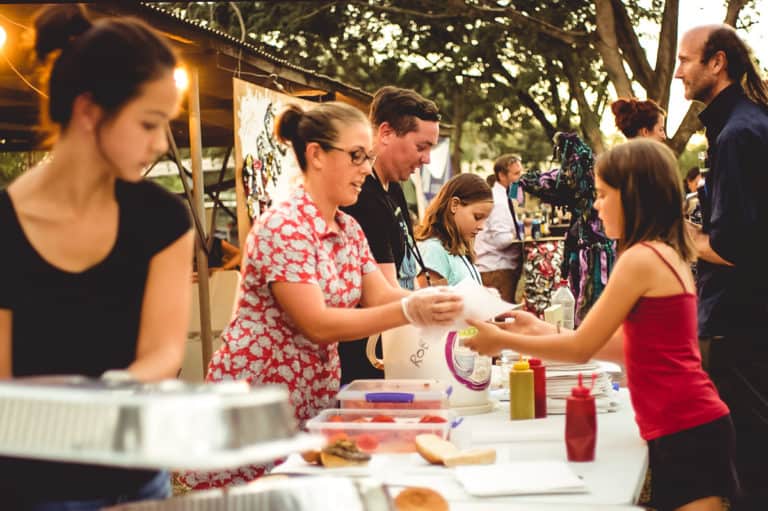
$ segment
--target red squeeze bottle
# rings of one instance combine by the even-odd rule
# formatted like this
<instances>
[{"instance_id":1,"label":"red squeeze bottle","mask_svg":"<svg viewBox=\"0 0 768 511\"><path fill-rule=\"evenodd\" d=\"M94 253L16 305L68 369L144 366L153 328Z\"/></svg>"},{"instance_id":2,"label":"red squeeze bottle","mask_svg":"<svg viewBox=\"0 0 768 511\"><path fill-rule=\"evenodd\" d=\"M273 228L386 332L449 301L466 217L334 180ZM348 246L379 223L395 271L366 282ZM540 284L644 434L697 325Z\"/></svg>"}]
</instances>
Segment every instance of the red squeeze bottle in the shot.
<instances>
[{"instance_id":1,"label":"red squeeze bottle","mask_svg":"<svg viewBox=\"0 0 768 511\"><path fill-rule=\"evenodd\" d=\"M536 358L530 358L528 362L533 373L534 379L534 388L535 418L547 418L546 369L541 360Z\"/></svg>"},{"instance_id":2,"label":"red squeeze bottle","mask_svg":"<svg viewBox=\"0 0 768 511\"><path fill-rule=\"evenodd\" d=\"M593 461L595 457L595 451L597 430L595 401L591 394L591 388L584 387L581 372L578 376L578 386L572 388L572 395L567 399L566 408L566 417L565 438L567 450L568 461L578 462ZM595 374L592 374L592 386L594 386Z\"/></svg>"}]
</instances>

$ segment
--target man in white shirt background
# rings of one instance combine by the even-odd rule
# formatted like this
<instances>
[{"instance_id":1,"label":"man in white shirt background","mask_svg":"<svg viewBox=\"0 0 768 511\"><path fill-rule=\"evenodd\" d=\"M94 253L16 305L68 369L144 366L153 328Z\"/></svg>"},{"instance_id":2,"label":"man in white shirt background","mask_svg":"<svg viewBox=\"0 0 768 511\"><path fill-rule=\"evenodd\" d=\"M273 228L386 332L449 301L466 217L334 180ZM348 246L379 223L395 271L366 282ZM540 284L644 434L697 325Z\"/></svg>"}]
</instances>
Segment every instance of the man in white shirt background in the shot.
<instances>
[{"instance_id":1,"label":"man in white shirt background","mask_svg":"<svg viewBox=\"0 0 768 511\"><path fill-rule=\"evenodd\" d=\"M508 196L508 188L520 179L523 170L521 156L512 154L505 154L496 159L494 165L495 183L492 188L494 206L484 228L475 238L476 265L480 272L484 286L496 288L505 301L514 302L515 293L522 271L522 242L521 227L517 220L512 200Z\"/></svg>"}]
</instances>

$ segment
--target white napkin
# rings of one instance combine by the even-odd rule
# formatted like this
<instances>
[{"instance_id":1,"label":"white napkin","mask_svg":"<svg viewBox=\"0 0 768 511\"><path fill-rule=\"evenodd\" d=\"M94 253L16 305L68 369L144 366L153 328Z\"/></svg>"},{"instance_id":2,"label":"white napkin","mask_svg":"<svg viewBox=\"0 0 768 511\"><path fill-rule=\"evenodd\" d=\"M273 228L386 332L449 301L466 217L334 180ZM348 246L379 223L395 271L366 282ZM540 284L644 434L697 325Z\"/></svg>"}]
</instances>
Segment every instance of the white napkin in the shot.
<instances>
[{"instance_id":1,"label":"white napkin","mask_svg":"<svg viewBox=\"0 0 768 511\"><path fill-rule=\"evenodd\" d=\"M421 328L421 338L428 341L433 340L440 341L444 339L446 334L451 331L459 331L470 327L465 319L471 319L481 321L489 320L501 314L520 307L518 305L507 302L501 299L498 294L478 283L473 278L466 278L454 286L449 286L450 291L461 296L464 303L464 310L451 326L434 326Z\"/></svg>"},{"instance_id":2,"label":"white napkin","mask_svg":"<svg viewBox=\"0 0 768 511\"><path fill-rule=\"evenodd\" d=\"M554 461L525 461L490 465L476 466L460 466L456 468L456 478L470 495L482 497L488 496L565 493L577 493L588 492L582 480L574 473L566 462Z\"/></svg>"}]
</instances>

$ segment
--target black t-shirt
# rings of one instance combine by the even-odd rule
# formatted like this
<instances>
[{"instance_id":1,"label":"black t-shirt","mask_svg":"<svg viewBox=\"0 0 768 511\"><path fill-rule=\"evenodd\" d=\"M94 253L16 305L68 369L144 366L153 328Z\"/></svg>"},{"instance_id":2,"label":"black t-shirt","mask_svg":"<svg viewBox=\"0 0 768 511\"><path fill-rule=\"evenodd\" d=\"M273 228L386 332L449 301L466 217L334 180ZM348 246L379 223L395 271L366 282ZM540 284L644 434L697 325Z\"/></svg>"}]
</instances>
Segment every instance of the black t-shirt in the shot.
<instances>
[{"instance_id":1,"label":"black t-shirt","mask_svg":"<svg viewBox=\"0 0 768 511\"><path fill-rule=\"evenodd\" d=\"M357 202L353 205L345 207L341 209L354 217L362 227L367 239L376 263L394 263L400 276L401 270L401 265L408 252L408 235L412 239L413 233L406 200L400 184L396 182L389 182L388 190L384 190L378 179L372 175L367 176Z\"/></svg>"},{"instance_id":2,"label":"black t-shirt","mask_svg":"<svg viewBox=\"0 0 768 511\"><path fill-rule=\"evenodd\" d=\"M191 225L188 209L178 198L148 180L133 184L117 180L115 194L120 209L117 239L111 251L104 260L79 274L60 270L43 259L30 244L21 227L7 190L0 191L0 236L5 246L0 252L0 309L10 309L12 317L12 370L14 377L53 374L76 374L97 377L107 370L124 368L134 361L144 292L151 258L188 231ZM152 478L157 472L119 469L81 465L0 458L0 496L19 493L41 500L89 499L133 492Z\"/></svg>"},{"instance_id":3,"label":"black t-shirt","mask_svg":"<svg viewBox=\"0 0 768 511\"><path fill-rule=\"evenodd\" d=\"M413 233L405 196L399 183L392 181L386 191L374 175L367 176L357 202L353 205L341 208L356 219L363 229L375 260L379 263L395 263L397 277L404 288L406 280L413 286L413 278L416 273L416 266L411 253L408 248L409 241L413 244ZM383 378L383 371L375 368L370 364L366 356L366 338L355 342L340 343L338 348L341 366L341 383L345 384L357 379L372 379ZM381 343L377 347L377 356L381 358Z\"/></svg>"}]
</instances>

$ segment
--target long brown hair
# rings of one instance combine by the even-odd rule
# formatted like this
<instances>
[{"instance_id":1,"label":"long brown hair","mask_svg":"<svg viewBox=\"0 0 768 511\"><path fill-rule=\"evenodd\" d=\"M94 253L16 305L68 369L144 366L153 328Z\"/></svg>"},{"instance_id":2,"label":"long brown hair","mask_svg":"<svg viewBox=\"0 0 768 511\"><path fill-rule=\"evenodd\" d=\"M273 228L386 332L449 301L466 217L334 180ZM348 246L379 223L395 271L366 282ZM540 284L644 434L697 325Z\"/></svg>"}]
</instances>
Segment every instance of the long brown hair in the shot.
<instances>
[{"instance_id":1,"label":"long brown hair","mask_svg":"<svg viewBox=\"0 0 768 511\"><path fill-rule=\"evenodd\" d=\"M451 255L465 255L474 263L474 252L472 244L467 242L461 237L453 215L450 211L450 204L452 199L457 198L464 206L483 201L493 201L492 191L484 179L477 175L468 173L455 175L441 188L438 194L427 207L423 221L415 228L415 238L419 241L434 237L440 240L442 244Z\"/></svg>"},{"instance_id":2,"label":"long brown hair","mask_svg":"<svg viewBox=\"0 0 768 511\"><path fill-rule=\"evenodd\" d=\"M621 251L639 242L658 240L672 246L685 261L693 260L694 252L683 222L684 205L681 184L677 172L677 163L673 152L664 144L648 138L637 138L616 146L598 157L595 166L596 175L610 187L619 190L624 217L624 231L619 243Z\"/></svg>"},{"instance_id":3,"label":"long brown hair","mask_svg":"<svg viewBox=\"0 0 768 511\"><path fill-rule=\"evenodd\" d=\"M739 36L733 28L727 25L723 25L710 32L702 51L701 63L706 63L719 51L724 52L727 63L727 75L733 81L741 84L748 98L768 110L768 84L762 78L759 68L756 63L751 49Z\"/></svg>"}]
</instances>

